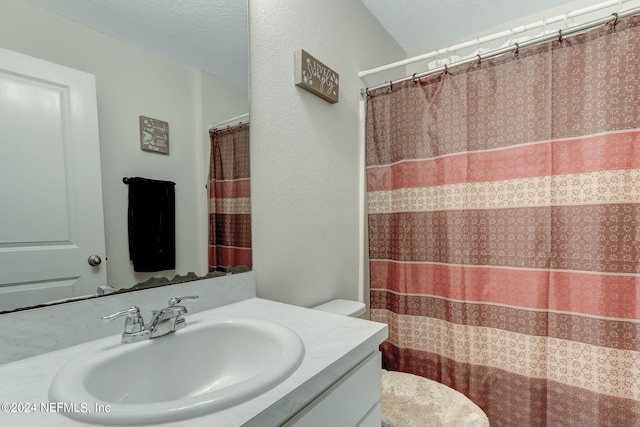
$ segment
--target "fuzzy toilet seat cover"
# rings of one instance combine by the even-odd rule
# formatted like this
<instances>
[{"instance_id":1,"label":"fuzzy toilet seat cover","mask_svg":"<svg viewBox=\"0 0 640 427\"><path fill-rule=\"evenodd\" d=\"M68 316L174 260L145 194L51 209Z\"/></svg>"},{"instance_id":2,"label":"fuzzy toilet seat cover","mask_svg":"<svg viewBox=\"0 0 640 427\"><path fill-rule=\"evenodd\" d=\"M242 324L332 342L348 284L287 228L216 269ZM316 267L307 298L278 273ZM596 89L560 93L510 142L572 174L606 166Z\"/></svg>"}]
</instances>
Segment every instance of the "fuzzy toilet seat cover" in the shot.
<instances>
[{"instance_id":1,"label":"fuzzy toilet seat cover","mask_svg":"<svg viewBox=\"0 0 640 427\"><path fill-rule=\"evenodd\" d=\"M447 386L420 376L399 372L389 371L382 369L382 391L381 395L382 419L382 427L488 427L489 423L487 416L481 409L463 394Z\"/></svg>"}]
</instances>

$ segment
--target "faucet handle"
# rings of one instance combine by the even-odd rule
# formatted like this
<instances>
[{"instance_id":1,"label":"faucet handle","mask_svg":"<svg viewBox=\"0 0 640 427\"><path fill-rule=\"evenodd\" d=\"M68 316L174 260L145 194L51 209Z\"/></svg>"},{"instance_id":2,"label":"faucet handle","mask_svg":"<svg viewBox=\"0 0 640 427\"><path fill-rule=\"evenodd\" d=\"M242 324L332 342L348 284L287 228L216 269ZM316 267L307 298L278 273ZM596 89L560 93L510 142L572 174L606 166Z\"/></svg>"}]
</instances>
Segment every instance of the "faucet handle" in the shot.
<instances>
[{"instance_id":1,"label":"faucet handle","mask_svg":"<svg viewBox=\"0 0 640 427\"><path fill-rule=\"evenodd\" d=\"M144 321L139 308L135 306L133 306L128 309L106 316L102 317L103 322L109 322L113 320L122 316L127 316L127 319L125 321L125 328L124 333L135 333L140 332L144 330Z\"/></svg>"},{"instance_id":2,"label":"faucet handle","mask_svg":"<svg viewBox=\"0 0 640 427\"><path fill-rule=\"evenodd\" d=\"M196 300L200 297L197 295L193 296L173 297L168 302L169 307L172 307L184 300Z\"/></svg>"}]
</instances>

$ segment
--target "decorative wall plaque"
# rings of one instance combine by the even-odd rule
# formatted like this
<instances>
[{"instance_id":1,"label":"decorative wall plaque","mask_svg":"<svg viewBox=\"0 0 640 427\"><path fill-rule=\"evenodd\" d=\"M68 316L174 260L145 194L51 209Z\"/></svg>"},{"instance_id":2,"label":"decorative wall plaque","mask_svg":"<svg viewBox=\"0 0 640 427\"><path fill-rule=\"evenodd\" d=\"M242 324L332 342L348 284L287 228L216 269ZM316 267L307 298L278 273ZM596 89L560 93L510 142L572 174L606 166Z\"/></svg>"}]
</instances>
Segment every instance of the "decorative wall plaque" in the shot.
<instances>
[{"instance_id":1,"label":"decorative wall plaque","mask_svg":"<svg viewBox=\"0 0 640 427\"><path fill-rule=\"evenodd\" d=\"M339 94L339 74L334 71L303 50L299 50L294 53L295 69L295 85L306 90L332 104L338 102Z\"/></svg>"},{"instance_id":2,"label":"decorative wall plaque","mask_svg":"<svg viewBox=\"0 0 640 427\"><path fill-rule=\"evenodd\" d=\"M139 116L140 130L140 146L142 150L151 151L165 154L169 154L169 126L168 122L144 116Z\"/></svg>"}]
</instances>

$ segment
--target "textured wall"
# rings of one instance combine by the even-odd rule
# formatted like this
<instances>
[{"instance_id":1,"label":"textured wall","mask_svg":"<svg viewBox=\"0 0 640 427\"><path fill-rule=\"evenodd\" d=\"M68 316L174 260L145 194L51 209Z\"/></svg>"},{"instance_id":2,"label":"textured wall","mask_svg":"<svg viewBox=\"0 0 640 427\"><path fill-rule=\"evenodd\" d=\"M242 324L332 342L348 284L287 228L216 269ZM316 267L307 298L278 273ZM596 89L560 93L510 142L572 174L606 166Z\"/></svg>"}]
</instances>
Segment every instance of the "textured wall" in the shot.
<instances>
[{"instance_id":1,"label":"textured wall","mask_svg":"<svg viewBox=\"0 0 640 427\"><path fill-rule=\"evenodd\" d=\"M337 297L358 299L359 245L362 237L359 232L360 210L359 203L360 175L359 110L361 82L356 74L361 70L404 58L405 54L358 0L249 0L250 51L252 208L254 260L259 296L305 306L311 306ZM340 74L340 102L332 105L293 85L294 51L302 48Z\"/></svg>"}]
</instances>

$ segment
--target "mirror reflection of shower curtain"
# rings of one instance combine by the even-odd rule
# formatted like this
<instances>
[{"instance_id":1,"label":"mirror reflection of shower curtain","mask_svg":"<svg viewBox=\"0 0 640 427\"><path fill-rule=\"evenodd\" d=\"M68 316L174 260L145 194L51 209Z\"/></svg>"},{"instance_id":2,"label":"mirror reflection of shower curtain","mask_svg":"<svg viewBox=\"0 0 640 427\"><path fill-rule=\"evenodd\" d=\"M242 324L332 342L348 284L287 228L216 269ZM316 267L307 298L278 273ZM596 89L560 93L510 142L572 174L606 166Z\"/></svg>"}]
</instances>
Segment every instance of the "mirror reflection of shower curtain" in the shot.
<instances>
[{"instance_id":1,"label":"mirror reflection of shower curtain","mask_svg":"<svg viewBox=\"0 0 640 427\"><path fill-rule=\"evenodd\" d=\"M210 131L211 145L210 171L208 188L209 194L209 248L208 252L209 262L209 271L226 271L229 267L246 266L251 268L252 261L251 248L250 184L249 159L249 124L243 124L233 127L214 131Z\"/></svg>"}]
</instances>

